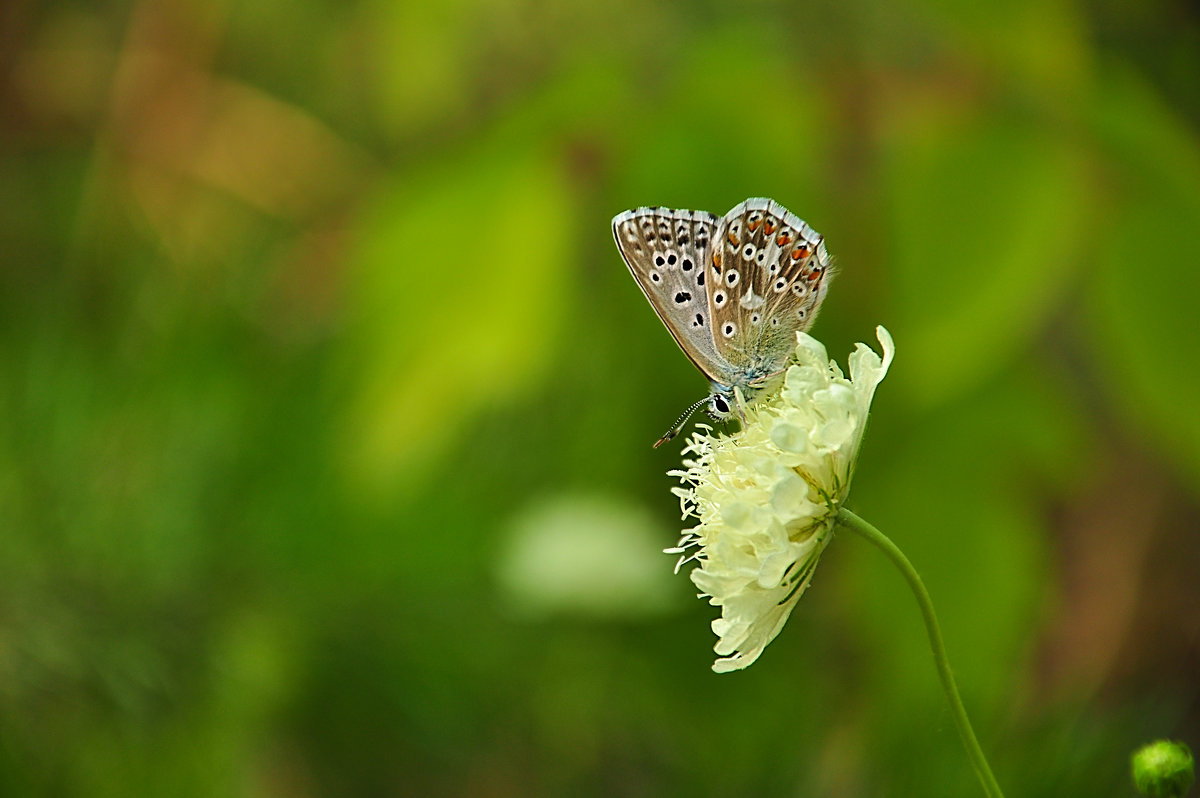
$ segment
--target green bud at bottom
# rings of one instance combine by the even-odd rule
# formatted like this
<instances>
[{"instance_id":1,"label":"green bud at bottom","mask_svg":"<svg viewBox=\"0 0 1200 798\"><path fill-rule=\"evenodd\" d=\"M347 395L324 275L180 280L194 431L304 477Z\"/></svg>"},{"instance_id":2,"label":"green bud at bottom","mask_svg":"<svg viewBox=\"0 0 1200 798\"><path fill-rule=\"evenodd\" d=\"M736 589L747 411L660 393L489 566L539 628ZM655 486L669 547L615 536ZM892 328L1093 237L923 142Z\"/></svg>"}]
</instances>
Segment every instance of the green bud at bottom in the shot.
<instances>
[{"instance_id":1,"label":"green bud at bottom","mask_svg":"<svg viewBox=\"0 0 1200 798\"><path fill-rule=\"evenodd\" d=\"M1139 792L1152 798L1182 798L1194 780L1194 760L1190 749L1184 743L1161 740L1142 747L1133 754L1131 759L1133 780Z\"/></svg>"}]
</instances>

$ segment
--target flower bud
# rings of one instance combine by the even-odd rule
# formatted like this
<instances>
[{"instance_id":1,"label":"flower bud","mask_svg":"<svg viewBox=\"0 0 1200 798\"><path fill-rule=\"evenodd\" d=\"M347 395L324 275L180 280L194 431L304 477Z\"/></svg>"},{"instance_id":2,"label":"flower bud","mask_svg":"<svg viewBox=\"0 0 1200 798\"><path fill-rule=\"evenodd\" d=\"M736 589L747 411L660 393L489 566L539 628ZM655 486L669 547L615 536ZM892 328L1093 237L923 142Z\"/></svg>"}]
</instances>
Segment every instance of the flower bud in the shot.
<instances>
[{"instance_id":1,"label":"flower bud","mask_svg":"<svg viewBox=\"0 0 1200 798\"><path fill-rule=\"evenodd\" d=\"M1194 780L1194 760L1190 750L1184 743L1165 740L1160 740L1142 747L1133 754L1131 759L1133 780L1140 793L1153 798L1179 798L1185 794Z\"/></svg>"}]
</instances>

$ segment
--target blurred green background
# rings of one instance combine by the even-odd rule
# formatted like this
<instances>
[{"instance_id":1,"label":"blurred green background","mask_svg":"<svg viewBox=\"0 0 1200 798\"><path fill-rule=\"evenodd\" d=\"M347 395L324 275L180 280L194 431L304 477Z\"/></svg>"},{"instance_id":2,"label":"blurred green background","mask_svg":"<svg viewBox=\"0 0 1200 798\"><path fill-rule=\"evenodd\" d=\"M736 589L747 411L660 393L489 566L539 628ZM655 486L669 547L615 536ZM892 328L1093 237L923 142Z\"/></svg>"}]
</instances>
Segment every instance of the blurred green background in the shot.
<instances>
[{"instance_id":1,"label":"blurred green background","mask_svg":"<svg viewBox=\"0 0 1200 798\"><path fill-rule=\"evenodd\" d=\"M880 322L895 334L898 357L878 396L850 505L895 538L921 570L939 608L960 687L1000 781L1011 796L1130 795L1128 752L1153 736L1200 740L1200 6L1184 0L749 3L321 0L13 2L0 9L0 794L52 796L515 796L980 795L940 693L918 615L899 575L855 537L836 540L784 633L747 672L713 675L709 608L663 553L682 526L670 488L679 448L648 446L705 387L646 305L611 242L611 215L648 203L723 212L748 196L773 196L823 233L841 268L814 332L840 360Z\"/></svg>"}]
</instances>

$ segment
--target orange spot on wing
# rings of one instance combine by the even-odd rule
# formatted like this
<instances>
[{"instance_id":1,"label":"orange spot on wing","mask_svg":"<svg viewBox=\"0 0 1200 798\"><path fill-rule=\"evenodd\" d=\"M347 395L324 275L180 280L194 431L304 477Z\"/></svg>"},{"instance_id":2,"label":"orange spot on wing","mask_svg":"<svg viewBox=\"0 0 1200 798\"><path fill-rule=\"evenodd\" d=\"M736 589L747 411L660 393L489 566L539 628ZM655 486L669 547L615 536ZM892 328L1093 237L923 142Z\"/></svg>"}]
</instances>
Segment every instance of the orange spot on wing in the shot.
<instances>
[{"instance_id":1,"label":"orange spot on wing","mask_svg":"<svg viewBox=\"0 0 1200 798\"><path fill-rule=\"evenodd\" d=\"M720 251L715 251L713 257L713 262L715 266L720 267L721 265L722 255Z\"/></svg>"},{"instance_id":2,"label":"orange spot on wing","mask_svg":"<svg viewBox=\"0 0 1200 798\"><path fill-rule=\"evenodd\" d=\"M727 234L727 239L729 243L735 246L739 245L740 243L739 239L731 232Z\"/></svg>"},{"instance_id":3,"label":"orange spot on wing","mask_svg":"<svg viewBox=\"0 0 1200 798\"><path fill-rule=\"evenodd\" d=\"M768 220L764 222L764 232L768 235L772 235L775 229L775 225L770 221Z\"/></svg>"},{"instance_id":4,"label":"orange spot on wing","mask_svg":"<svg viewBox=\"0 0 1200 798\"><path fill-rule=\"evenodd\" d=\"M797 247L791 254L791 260L799 260L808 257L808 249L805 247Z\"/></svg>"},{"instance_id":5,"label":"orange spot on wing","mask_svg":"<svg viewBox=\"0 0 1200 798\"><path fill-rule=\"evenodd\" d=\"M762 221L760 220L747 221L747 227L752 231L756 229Z\"/></svg>"},{"instance_id":6,"label":"orange spot on wing","mask_svg":"<svg viewBox=\"0 0 1200 798\"><path fill-rule=\"evenodd\" d=\"M779 235L776 240L777 245L781 246L785 246L791 241L789 234L785 232Z\"/></svg>"}]
</instances>

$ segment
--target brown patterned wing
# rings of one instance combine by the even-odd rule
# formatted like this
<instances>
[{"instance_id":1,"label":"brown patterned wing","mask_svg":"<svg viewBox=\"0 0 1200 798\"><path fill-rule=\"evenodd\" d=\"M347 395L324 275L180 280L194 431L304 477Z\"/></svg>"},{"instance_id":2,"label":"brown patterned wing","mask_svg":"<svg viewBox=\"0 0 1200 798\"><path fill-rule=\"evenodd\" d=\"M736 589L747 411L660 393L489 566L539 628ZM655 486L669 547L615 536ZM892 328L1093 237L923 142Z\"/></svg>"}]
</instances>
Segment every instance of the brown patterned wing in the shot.
<instances>
[{"instance_id":1,"label":"brown patterned wing","mask_svg":"<svg viewBox=\"0 0 1200 798\"><path fill-rule=\"evenodd\" d=\"M618 214L613 220L613 234L622 257L648 300L683 352L708 379L728 373L728 366L714 347L709 304L705 294L706 266L709 261L719 219L715 215L702 211L678 210L656 207L644 207Z\"/></svg>"},{"instance_id":2,"label":"brown patterned wing","mask_svg":"<svg viewBox=\"0 0 1200 798\"><path fill-rule=\"evenodd\" d=\"M764 198L751 198L733 208L718 225L715 245L709 265L709 314L713 321L713 336L716 353L742 370L777 371L795 347L795 331L807 330L814 321L829 284L831 261L820 235L781 205Z\"/></svg>"}]
</instances>

